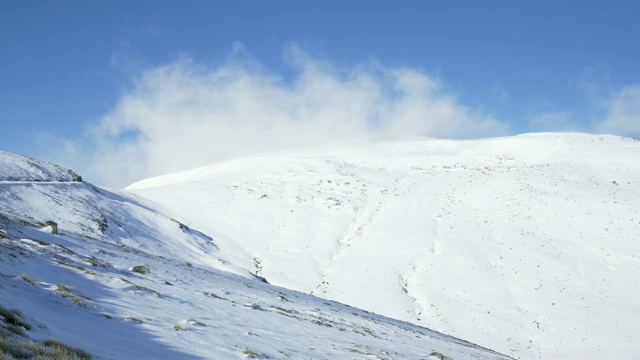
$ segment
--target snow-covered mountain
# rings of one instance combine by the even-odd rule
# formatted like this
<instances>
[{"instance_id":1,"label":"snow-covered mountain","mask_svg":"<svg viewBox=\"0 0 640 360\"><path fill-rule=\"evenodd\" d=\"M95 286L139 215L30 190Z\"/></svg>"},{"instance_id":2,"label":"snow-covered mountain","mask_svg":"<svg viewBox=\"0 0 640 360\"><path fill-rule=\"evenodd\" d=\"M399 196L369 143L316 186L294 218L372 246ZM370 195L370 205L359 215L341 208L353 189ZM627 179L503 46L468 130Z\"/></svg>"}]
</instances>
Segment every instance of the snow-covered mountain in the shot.
<instances>
[{"instance_id":1,"label":"snow-covered mountain","mask_svg":"<svg viewBox=\"0 0 640 360\"><path fill-rule=\"evenodd\" d=\"M218 239L163 215L145 201L124 192L109 191L81 181L75 173L57 166L0 151L0 327L0 358L87 358L87 353L98 359L277 358L352 358L506 359L502 355L465 341L398 320L394 320L338 303L262 282L244 263L250 255L237 248L232 253L220 248ZM236 219L249 225L251 219ZM68 348L58 342L82 349Z\"/></svg>"},{"instance_id":2,"label":"snow-covered mountain","mask_svg":"<svg viewBox=\"0 0 640 360\"><path fill-rule=\"evenodd\" d=\"M32 182L45 181L58 181L62 182L75 181L83 181L79 175L72 171L47 162L10 153L4 151L0 151L0 158L2 161L0 164L0 181L28 181Z\"/></svg>"},{"instance_id":3,"label":"snow-covered mountain","mask_svg":"<svg viewBox=\"0 0 640 360\"><path fill-rule=\"evenodd\" d=\"M459 141L418 138L390 141L363 141L301 154L278 154L225 162L184 172L141 181L126 190L157 203L166 213L215 239L221 258L229 254L228 263L265 277L270 283L337 301L479 343L515 357L551 359L638 358L640 354L640 240L640 141L628 138L579 134L527 134L513 137Z\"/></svg>"}]
</instances>

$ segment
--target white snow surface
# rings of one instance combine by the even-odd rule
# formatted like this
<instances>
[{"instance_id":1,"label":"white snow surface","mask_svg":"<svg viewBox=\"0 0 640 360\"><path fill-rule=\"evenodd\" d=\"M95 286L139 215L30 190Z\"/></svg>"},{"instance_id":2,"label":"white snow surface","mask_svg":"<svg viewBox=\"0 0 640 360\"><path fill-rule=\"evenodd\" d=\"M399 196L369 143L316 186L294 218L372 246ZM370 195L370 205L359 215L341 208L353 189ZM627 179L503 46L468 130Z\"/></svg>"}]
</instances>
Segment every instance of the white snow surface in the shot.
<instances>
[{"instance_id":1,"label":"white snow surface","mask_svg":"<svg viewBox=\"0 0 640 360\"><path fill-rule=\"evenodd\" d=\"M81 181L80 176L72 171L51 163L3 151L0 151L0 182L5 181L23 181L50 182L54 181L58 182Z\"/></svg>"},{"instance_id":2,"label":"white snow surface","mask_svg":"<svg viewBox=\"0 0 640 360\"><path fill-rule=\"evenodd\" d=\"M457 359L503 359L507 357L473 344L412 324L387 318L335 302L264 283L243 267L249 256L238 249L228 253L219 247L219 240L163 215L145 201L123 192L113 192L82 182L59 182L58 174L69 173L50 164L37 162L41 169L53 169L48 176L32 182L21 176L34 170L26 159L7 153L0 153L0 168L8 180L0 182L0 307L17 309L23 313L23 320L32 325L28 335L33 341L51 337L89 352L97 359L211 359L272 358L319 359L386 358L435 359L442 355ZM47 220L57 223L58 234L53 234ZM133 272L135 266L145 266L150 273Z\"/></svg>"},{"instance_id":3,"label":"white snow surface","mask_svg":"<svg viewBox=\"0 0 640 360\"><path fill-rule=\"evenodd\" d=\"M420 138L355 142L308 153L280 154L231 161L138 182L126 190L155 202L164 212L217 240L221 256L233 255L229 262L266 278L270 283L326 298L453 335L522 359L640 359L640 187L640 141L631 138L569 133L547 133L488 139L459 141Z\"/></svg>"}]
</instances>

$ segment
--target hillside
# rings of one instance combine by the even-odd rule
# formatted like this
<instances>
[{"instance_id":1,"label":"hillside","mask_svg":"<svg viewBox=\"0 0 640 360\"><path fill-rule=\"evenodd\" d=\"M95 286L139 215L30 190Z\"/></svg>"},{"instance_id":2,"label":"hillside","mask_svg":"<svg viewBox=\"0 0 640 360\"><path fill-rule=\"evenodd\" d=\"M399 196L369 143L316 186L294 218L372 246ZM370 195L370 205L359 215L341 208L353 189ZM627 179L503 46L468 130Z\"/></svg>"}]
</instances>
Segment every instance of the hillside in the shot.
<instances>
[{"instance_id":1,"label":"hillside","mask_svg":"<svg viewBox=\"0 0 640 360\"><path fill-rule=\"evenodd\" d=\"M230 161L135 183L126 190L156 203L165 213L215 238L222 254L235 255L228 262L267 278L270 283L337 301L490 346L496 350L520 358L560 359L639 358L640 312L637 305L640 294L640 242L640 141L628 138L582 134L527 134L513 137L460 141L417 138L401 140L364 141L301 154L280 154Z\"/></svg>"},{"instance_id":2,"label":"hillside","mask_svg":"<svg viewBox=\"0 0 640 360\"><path fill-rule=\"evenodd\" d=\"M40 182L44 181L49 182L58 182L83 181L79 175L72 171L51 163L3 151L0 151L0 181L19 181Z\"/></svg>"},{"instance_id":3,"label":"hillside","mask_svg":"<svg viewBox=\"0 0 640 360\"><path fill-rule=\"evenodd\" d=\"M41 358L62 351L67 357L105 359L155 358L160 359L233 358L400 358L507 359L504 356L476 345L411 324L390 319L345 305L264 283L250 272L233 264L239 255L224 252L218 245L218 240L158 212L130 194L113 192L80 181L66 181L69 170L12 154L0 153L0 168L4 177L0 184L0 358ZM76 350L61 346L58 342L82 349Z\"/></svg>"}]
</instances>

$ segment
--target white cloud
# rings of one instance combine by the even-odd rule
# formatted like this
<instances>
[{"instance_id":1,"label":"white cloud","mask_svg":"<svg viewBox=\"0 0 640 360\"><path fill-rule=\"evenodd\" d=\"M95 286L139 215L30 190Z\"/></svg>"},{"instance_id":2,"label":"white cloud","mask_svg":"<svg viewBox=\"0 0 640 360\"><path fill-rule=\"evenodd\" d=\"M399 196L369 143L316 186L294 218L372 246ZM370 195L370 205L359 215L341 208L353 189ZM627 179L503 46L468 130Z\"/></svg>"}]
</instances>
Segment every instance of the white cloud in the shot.
<instances>
[{"instance_id":1,"label":"white cloud","mask_svg":"<svg viewBox=\"0 0 640 360\"><path fill-rule=\"evenodd\" d=\"M131 90L122 97L113 110L91 129L89 139L94 145L92 176L100 183L120 187L143 178L186 169L226 159L268 151L305 148L333 141L375 135L389 136L422 135L437 137L479 137L505 134L508 130L506 125L460 104L453 95L446 93L439 81L416 69L387 67L373 62L342 68L325 60L314 58L292 46L287 52L287 64L295 71L292 79L286 79L246 56L242 48L236 49L225 63L210 66L196 63L184 57L166 65L146 70L140 74Z\"/></svg>"},{"instance_id":2,"label":"white cloud","mask_svg":"<svg viewBox=\"0 0 640 360\"><path fill-rule=\"evenodd\" d=\"M578 131L603 134L640 137L640 84L634 83L621 84L613 81L608 70L596 70L592 68L585 68L579 76L569 82L575 90L579 91L579 96L571 101L574 105L572 109L559 111L544 111L529 117L528 131ZM555 108L559 104L545 103L544 108Z\"/></svg>"},{"instance_id":3,"label":"white cloud","mask_svg":"<svg viewBox=\"0 0 640 360\"><path fill-rule=\"evenodd\" d=\"M607 104L608 109L608 113L602 122L597 125L597 130L600 132L622 135L638 136L640 133L640 85L629 85L624 87L613 96Z\"/></svg>"}]
</instances>

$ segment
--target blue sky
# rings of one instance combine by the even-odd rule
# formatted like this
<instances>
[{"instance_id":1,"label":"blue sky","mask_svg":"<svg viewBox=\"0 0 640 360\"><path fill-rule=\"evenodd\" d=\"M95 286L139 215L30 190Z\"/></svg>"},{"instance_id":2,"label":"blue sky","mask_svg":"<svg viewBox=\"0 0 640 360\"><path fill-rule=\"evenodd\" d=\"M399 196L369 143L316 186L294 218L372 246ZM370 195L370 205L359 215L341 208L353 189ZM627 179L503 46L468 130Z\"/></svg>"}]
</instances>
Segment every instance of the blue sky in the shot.
<instances>
[{"instance_id":1,"label":"blue sky","mask_svg":"<svg viewBox=\"0 0 640 360\"><path fill-rule=\"evenodd\" d=\"M253 153L359 136L397 136L480 137L538 131L580 131L640 137L640 48L637 37L640 32L640 1L274 1L0 1L0 149L54 161L88 175L88 179L117 187L144 177ZM194 146L198 151L181 151Z\"/></svg>"}]
</instances>

